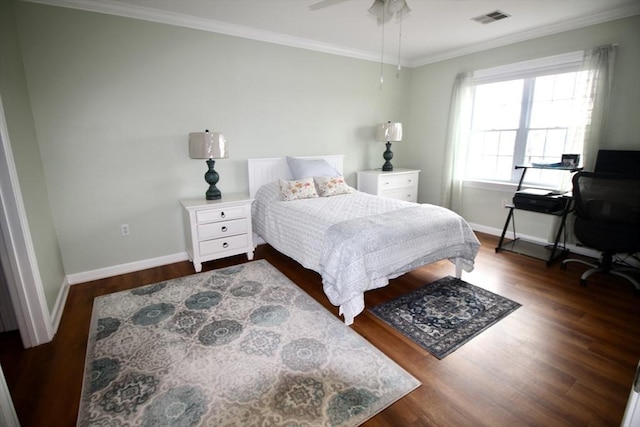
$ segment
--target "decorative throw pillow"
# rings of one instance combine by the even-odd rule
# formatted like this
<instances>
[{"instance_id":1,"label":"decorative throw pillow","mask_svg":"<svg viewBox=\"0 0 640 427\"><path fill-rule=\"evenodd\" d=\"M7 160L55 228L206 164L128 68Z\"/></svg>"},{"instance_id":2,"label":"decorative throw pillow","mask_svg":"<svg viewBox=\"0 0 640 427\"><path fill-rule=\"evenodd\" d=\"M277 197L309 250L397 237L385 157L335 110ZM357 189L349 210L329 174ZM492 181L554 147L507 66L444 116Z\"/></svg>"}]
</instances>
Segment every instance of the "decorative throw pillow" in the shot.
<instances>
[{"instance_id":1,"label":"decorative throw pillow","mask_svg":"<svg viewBox=\"0 0 640 427\"><path fill-rule=\"evenodd\" d=\"M325 159L306 159L290 157L287 157L287 163L294 179L299 180L305 178L317 176L330 176L334 177L340 175L336 169L329 164Z\"/></svg>"},{"instance_id":2,"label":"decorative throw pillow","mask_svg":"<svg viewBox=\"0 0 640 427\"><path fill-rule=\"evenodd\" d=\"M299 199L316 198L318 197L314 184L313 178L307 178L305 179L288 181L281 179L279 179L280 188L284 201L290 201Z\"/></svg>"},{"instance_id":3,"label":"decorative throw pillow","mask_svg":"<svg viewBox=\"0 0 640 427\"><path fill-rule=\"evenodd\" d=\"M322 177L314 177L314 180L318 188L319 194L321 197L325 197L351 193L356 190L348 186L342 176L335 177L327 176Z\"/></svg>"}]
</instances>

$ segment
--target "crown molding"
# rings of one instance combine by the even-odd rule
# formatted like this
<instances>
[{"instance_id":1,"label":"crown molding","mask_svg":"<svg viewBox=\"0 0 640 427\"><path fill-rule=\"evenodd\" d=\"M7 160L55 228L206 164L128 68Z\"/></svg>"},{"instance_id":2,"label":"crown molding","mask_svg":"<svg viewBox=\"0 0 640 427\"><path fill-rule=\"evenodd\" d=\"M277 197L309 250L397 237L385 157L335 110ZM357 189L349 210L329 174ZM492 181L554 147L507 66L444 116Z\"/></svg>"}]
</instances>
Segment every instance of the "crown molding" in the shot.
<instances>
[{"instance_id":1,"label":"crown molding","mask_svg":"<svg viewBox=\"0 0 640 427\"><path fill-rule=\"evenodd\" d=\"M124 4L109 0L21 0L27 2L107 14L200 30L320 52L335 55L376 62L380 62L380 53L350 49L335 45L316 41L214 20L200 18L172 12L128 4ZM587 16L569 21L564 21L480 43L425 56L415 60L402 60L401 66L413 68L528 40L640 14L640 2L632 5L609 10L601 13ZM390 57L383 63L397 65Z\"/></svg>"},{"instance_id":2,"label":"crown molding","mask_svg":"<svg viewBox=\"0 0 640 427\"><path fill-rule=\"evenodd\" d=\"M462 56L477 53L491 49L505 46L516 43L552 35L585 27L599 24L640 14L640 2L626 7L622 7L597 14L586 16L569 21L558 22L558 23L521 32L461 48L426 56L420 59L409 62L408 66L413 68Z\"/></svg>"},{"instance_id":3,"label":"crown molding","mask_svg":"<svg viewBox=\"0 0 640 427\"><path fill-rule=\"evenodd\" d=\"M26 2L82 10L166 24L260 41L320 52L376 62L380 62L380 53L350 49L335 45L287 35L209 19L205 19L167 11L162 11L150 8L119 3L108 0L21 0ZM385 63L395 64L395 62L385 61Z\"/></svg>"}]
</instances>

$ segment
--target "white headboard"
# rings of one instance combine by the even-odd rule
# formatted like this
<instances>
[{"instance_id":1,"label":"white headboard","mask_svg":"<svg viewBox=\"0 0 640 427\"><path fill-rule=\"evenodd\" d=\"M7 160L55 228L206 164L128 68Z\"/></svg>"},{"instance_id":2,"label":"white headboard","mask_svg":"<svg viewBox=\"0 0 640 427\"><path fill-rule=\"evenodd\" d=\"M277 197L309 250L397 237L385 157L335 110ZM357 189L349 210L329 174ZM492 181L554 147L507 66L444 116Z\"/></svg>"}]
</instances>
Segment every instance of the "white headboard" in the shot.
<instances>
[{"instance_id":1,"label":"white headboard","mask_svg":"<svg viewBox=\"0 0 640 427\"><path fill-rule=\"evenodd\" d=\"M252 199L259 187L265 184L276 181L280 178L288 180L293 179L285 157L280 157L276 158L247 158L248 166L249 192ZM341 174L343 173L343 161L344 155L329 155L327 156L296 156L297 158L310 159L324 159Z\"/></svg>"}]
</instances>

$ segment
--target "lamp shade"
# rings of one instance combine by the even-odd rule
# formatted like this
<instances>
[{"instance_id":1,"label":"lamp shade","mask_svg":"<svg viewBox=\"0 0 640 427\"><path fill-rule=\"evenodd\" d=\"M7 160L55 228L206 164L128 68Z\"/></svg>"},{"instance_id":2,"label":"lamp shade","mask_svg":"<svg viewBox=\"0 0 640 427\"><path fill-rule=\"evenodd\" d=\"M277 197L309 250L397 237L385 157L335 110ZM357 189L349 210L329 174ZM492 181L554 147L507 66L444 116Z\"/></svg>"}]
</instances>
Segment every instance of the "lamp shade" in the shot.
<instances>
[{"instance_id":1,"label":"lamp shade","mask_svg":"<svg viewBox=\"0 0 640 427\"><path fill-rule=\"evenodd\" d=\"M402 140L402 123L394 122L381 123L383 124L378 125L377 130L376 139L379 141L396 142Z\"/></svg>"},{"instance_id":2,"label":"lamp shade","mask_svg":"<svg viewBox=\"0 0 640 427\"><path fill-rule=\"evenodd\" d=\"M195 159L219 159L228 157L227 141L225 137L222 133L215 132L211 133L208 130L204 132L189 133L189 148L190 158Z\"/></svg>"}]
</instances>

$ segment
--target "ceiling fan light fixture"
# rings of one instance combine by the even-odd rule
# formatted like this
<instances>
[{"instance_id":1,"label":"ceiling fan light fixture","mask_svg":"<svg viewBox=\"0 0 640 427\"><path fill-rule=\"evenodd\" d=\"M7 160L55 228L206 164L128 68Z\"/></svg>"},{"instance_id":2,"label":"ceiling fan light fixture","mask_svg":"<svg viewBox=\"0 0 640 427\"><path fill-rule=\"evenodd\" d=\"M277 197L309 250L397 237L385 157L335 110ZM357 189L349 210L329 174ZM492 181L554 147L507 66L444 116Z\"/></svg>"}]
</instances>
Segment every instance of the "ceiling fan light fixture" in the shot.
<instances>
[{"instance_id":1,"label":"ceiling fan light fixture","mask_svg":"<svg viewBox=\"0 0 640 427\"><path fill-rule=\"evenodd\" d=\"M373 17L375 17L379 25L390 21L395 14L397 20L401 20L404 16L408 15L411 11L405 0L375 0L368 11Z\"/></svg>"},{"instance_id":2,"label":"ceiling fan light fixture","mask_svg":"<svg viewBox=\"0 0 640 427\"><path fill-rule=\"evenodd\" d=\"M380 24L388 20L385 15L386 15L385 10L385 4L384 0L375 0L371 6L368 11L372 16L376 18L379 24Z\"/></svg>"},{"instance_id":3,"label":"ceiling fan light fixture","mask_svg":"<svg viewBox=\"0 0 640 427\"><path fill-rule=\"evenodd\" d=\"M405 0L386 0L387 9L389 13L389 14L393 14L402 10L405 4L406 4Z\"/></svg>"},{"instance_id":4,"label":"ceiling fan light fixture","mask_svg":"<svg viewBox=\"0 0 640 427\"><path fill-rule=\"evenodd\" d=\"M399 20L406 16L412 11L405 0L404 5L400 10L397 16Z\"/></svg>"}]
</instances>

